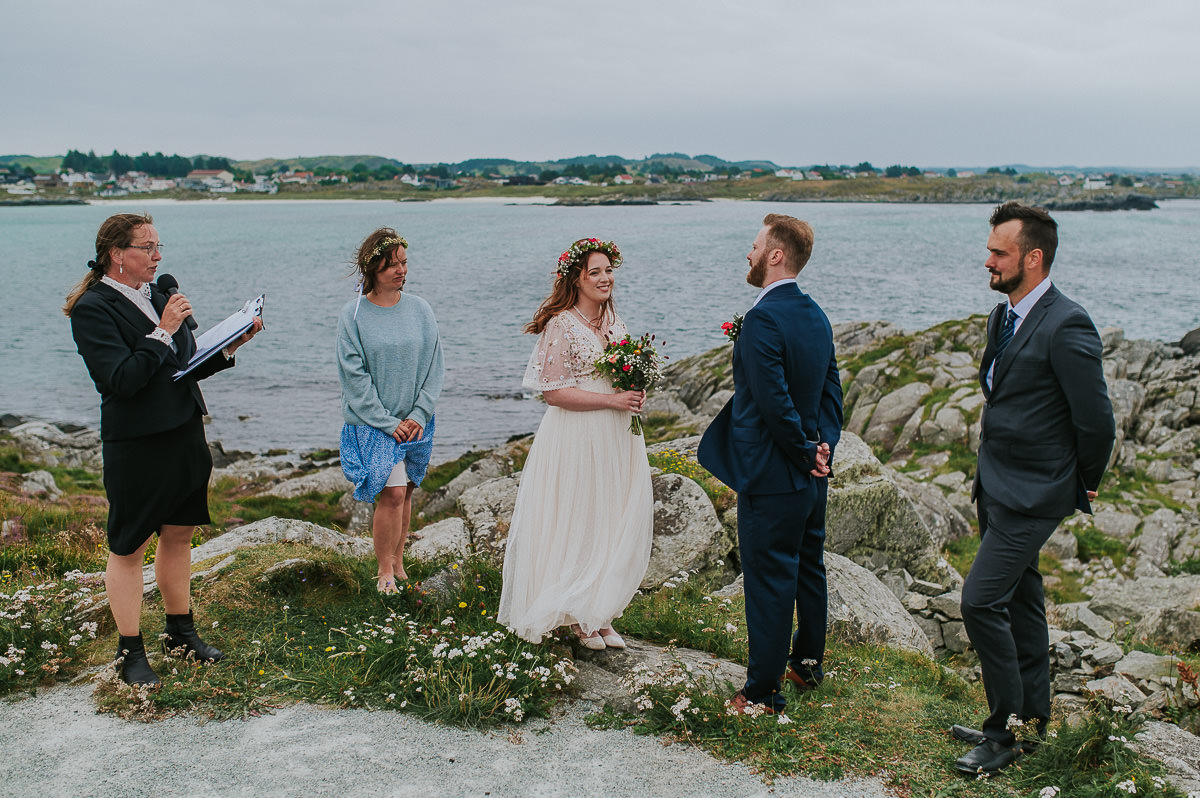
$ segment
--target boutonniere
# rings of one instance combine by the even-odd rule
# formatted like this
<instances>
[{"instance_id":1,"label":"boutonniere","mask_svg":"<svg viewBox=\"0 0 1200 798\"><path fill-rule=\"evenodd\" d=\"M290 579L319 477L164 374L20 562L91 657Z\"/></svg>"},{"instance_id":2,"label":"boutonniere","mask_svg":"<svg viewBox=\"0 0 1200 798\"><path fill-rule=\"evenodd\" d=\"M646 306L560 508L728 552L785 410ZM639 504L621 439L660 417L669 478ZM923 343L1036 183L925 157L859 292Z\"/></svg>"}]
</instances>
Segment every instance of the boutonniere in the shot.
<instances>
[{"instance_id":1,"label":"boutonniere","mask_svg":"<svg viewBox=\"0 0 1200 798\"><path fill-rule=\"evenodd\" d=\"M722 333L728 338L730 342L736 342L740 334L744 317L743 314L735 314L731 321L724 322L721 326Z\"/></svg>"}]
</instances>

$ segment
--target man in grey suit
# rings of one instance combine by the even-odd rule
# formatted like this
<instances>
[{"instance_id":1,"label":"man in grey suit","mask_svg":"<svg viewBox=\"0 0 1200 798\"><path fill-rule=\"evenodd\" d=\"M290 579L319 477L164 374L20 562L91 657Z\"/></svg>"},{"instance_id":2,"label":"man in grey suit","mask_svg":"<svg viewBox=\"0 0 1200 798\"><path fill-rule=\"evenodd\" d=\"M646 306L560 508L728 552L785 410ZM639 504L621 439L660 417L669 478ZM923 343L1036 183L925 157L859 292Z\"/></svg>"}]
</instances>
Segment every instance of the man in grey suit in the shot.
<instances>
[{"instance_id":1,"label":"man in grey suit","mask_svg":"<svg viewBox=\"0 0 1200 798\"><path fill-rule=\"evenodd\" d=\"M1009 297L991 312L979 376L985 398L973 495L977 507L981 544L963 588L961 608L966 629L980 662L990 713L980 730L955 725L952 734L977 746L956 762L957 769L968 774L999 772L1035 743L1017 743L1013 728L1025 724L1035 735L1043 732L1050 715L1048 636L1041 574L1038 570L1039 550L1063 518L1077 509L1089 513L1115 441L1114 418L1103 373L1101 340L1086 310L1054 288L1048 276L1057 246L1057 224L1044 209L1008 202L996 208L990 220L992 231L987 244L991 288Z\"/></svg>"}]
</instances>

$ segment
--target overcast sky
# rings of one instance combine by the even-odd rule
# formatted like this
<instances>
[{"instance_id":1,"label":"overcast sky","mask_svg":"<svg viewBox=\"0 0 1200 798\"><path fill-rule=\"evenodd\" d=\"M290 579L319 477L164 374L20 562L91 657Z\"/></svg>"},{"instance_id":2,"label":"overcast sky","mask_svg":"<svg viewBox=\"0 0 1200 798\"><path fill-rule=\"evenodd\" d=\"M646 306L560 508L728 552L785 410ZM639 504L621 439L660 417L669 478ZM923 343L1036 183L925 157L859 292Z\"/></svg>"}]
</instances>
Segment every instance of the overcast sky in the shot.
<instances>
[{"instance_id":1,"label":"overcast sky","mask_svg":"<svg viewBox=\"0 0 1200 798\"><path fill-rule=\"evenodd\" d=\"M1200 1L1028 0L988 4L966 0L761 0L436 0L428 3L399 0L204 0L192 3L124 1L0 0L4 34L0 49L0 154L59 155L70 149L224 155L235 160L329 154L376 154L411 162L458 161L475 157L546 160L591 153L640 158L659 152L708 153L730 160L768 159L784 165L870 161L877 166L1102 165L1178 167L1199 165Z\"/></svg>"}]
</instances>

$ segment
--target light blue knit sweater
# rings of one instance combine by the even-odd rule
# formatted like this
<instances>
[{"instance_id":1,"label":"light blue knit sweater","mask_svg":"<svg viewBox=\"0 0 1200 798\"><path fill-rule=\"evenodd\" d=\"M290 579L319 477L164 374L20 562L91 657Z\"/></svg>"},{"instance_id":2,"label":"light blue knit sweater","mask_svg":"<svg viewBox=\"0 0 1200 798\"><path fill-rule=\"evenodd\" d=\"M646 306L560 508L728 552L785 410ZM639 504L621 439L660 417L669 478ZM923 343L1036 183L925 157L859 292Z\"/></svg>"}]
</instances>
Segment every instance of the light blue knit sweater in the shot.
<instances>
[{"instance_id":1,"label":"light blue knit sweater","mask_svg":"<svg viewBox=\"0 0 1200 798\"><path fill-rule=\"evenodd\" d=\"M364 297L359 304L355 298L344 307L339 318L337 338L337 355L342 394L342 408L345 424L370 426L390 435L404 419L411 419L426 428L444 384L444 364L438 328L432 309L424 299L405 292L399 303L389 308L379 307Z\"/></svg>"}]
</instances>

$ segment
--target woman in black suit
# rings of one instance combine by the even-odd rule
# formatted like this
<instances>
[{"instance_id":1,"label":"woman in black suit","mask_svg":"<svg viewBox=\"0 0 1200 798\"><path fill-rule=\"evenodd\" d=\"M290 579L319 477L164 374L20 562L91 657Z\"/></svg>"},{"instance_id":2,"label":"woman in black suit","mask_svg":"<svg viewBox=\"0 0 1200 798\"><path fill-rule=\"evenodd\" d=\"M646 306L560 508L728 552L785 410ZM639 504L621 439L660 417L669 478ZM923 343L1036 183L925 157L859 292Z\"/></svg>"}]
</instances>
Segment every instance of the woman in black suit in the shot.
<instances>
[{"instance_id":1,"label":"woman in black suit","mask_svg":"<svg viewBox=\"0 0 1200 798\"><path fill-rule=\"evenodd\" d=\"M160 681L148 662L140 630L143 555L154 533L159 533L154 570L166 613L165 646L202 661L217 662L224 654L198 638L190 609L191 539L195 526L210 523L206 489L213 464L204 435L202 416L208 412L196 381L233 365L233 352L261 329L261 319L247 333L178 382L172 376L195 353L195 340L183 322L193 311L184 294L168 295L151 282L162 258L158 235L148 214L116 214L102 224L96 238L96 260L89 262L89 274L69 293L63 311L70 318L74 340L101 397L101 430L105 488L110 504L107 535L110 551L106 572L106 591L119 635L117 658L121 678L129 684L156 685Z\"/></svg>"}]
</instances>

